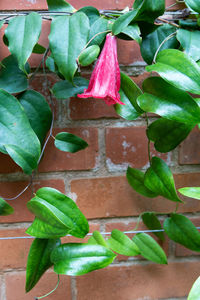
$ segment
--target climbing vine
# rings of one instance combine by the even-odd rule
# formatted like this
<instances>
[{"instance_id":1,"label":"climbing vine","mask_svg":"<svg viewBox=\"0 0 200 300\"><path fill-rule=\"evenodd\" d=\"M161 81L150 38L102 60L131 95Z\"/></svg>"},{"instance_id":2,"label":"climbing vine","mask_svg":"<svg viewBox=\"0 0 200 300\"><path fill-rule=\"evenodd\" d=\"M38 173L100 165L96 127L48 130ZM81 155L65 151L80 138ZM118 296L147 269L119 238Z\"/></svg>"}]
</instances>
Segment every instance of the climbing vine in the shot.
<instances>
[{"instance_id":1,"label":"climbing vine","mask_svg":"<svg viewBox=\"0 0 200 300\"><path fill-rule=\"evenodd\" d=\"M53 138L55 147L62 151L73 153L83 150L89 145L83 139L68 132L62 132L53 137L52 130L54 123L55 105L53 95L57 100L72 97L86 98L95 97L109 105L113 105L117 114L125 120L133 121L141 116L145 116L147 126L146 135L148 142L149 166L145 172L129 167L127 171L127 179L132 188L141 195L151 198L162 196L168 201L173 201L175 205L174 211L164 221L162 226L155 212L144 212L140 217L144 223L160 240L164 239L163 231L172 240L194 251L200 252L200 233L188 218L178 213L179 206L184 204L177 192L172 172L164 160L151 154L150 147L152 143L157 151L164 154L176 148L200 122L200 55L199 47L200 41L200 0L185 0L186 8L178 15L171 16L164 0L135 0L132 8L126 8L122 11L98 10L94 7L87 6L77 10L64 0L47 0L48 13L34 12L8 15L0 21L0 27L8 23L3 39L11 54L2 60L0 74L0 151L10 156L30 178L29 184L15 199L30 187L49 140ZM112 263L118 254L129 256L141 255L145 258L159 264L167 264L167 257L157 242L147 233L138 233L132 238L115 228L108 239L104 239L100 232L94 231L87 243L69 243L61 244L60 238L68 234L83 239L89 232L88 221L73 200L57 190L50 187L43 187L38 190L27 204L28 209L35 215L35 219L26 232L35 238L29 251L26 274L26 292L30 291L37 283L46 270L53 266L55 273L60 274L77 276L105 267ZM142 90L136 85L130 77L120 71L117 56L117 39L136 40L140 46L142 57L147 64L146 68L150 76L144 80ZM46 85L49 86L46 69L57 74L60 80L51 88L50 103L39 93L29 88L31 83L40 68L44 71ZM38 43L42 25L42 18L51 20L51 31L49 35L49 47L44 47ZM183 195L200 200L200 187L183 187L178 191ZM27 61L32 53L42 53L43 57L37 68L32 71ZM2 216L14 213L8 201L13 199L0 198L0 212ZM191 300L199 299L200 287L198 279L187 298ZM82 78L82 67L95 64L90 80ZM150 112L160 117L151 123L148 118Z\"/></svg>"}]
</instances>

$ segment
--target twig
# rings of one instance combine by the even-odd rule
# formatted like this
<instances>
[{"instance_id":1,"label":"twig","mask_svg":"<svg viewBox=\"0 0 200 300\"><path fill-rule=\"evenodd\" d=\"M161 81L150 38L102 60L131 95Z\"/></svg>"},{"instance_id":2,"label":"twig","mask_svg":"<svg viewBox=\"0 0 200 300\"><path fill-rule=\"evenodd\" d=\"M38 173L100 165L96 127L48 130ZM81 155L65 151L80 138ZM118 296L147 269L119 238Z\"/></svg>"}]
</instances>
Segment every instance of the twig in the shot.
<instances>
[{"instance_id":1,"label":"twig","mask_svg":"<svg viewBox=\"0 0 200 300\"><path fill-rule=\"evenodd\" d=\"M158 53L165 42L172 38L172 37L176 35L176 31L174 32L165 38L159 46L155 54L153 59L153 63L155 64Z\"/></svg>"}]
</instances>

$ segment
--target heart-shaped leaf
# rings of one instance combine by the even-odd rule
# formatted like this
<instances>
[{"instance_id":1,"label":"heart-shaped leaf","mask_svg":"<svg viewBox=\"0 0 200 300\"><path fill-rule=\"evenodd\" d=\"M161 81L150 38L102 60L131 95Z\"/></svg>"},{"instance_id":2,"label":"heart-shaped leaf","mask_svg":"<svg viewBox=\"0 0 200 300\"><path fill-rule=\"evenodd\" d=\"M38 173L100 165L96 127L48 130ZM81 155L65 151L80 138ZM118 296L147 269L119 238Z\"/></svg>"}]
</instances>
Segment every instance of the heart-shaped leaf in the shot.
<instances>
[{"instance_id":1,"label":"heart-shaped leaf","mask_svg":"<svg viewBox=\"0 0 200 300\"><path fill-rule=\"evenodd\" d=\"M141 171L140 170L129 167L128 167L126 175L128 181L131 187L137 192L142 195L150 198L154 198L154 197L158 196L158 194L153 192L147 188L144 184L144 176L145 174Z\"/></svg>"},{"instance_id":2,"label":"heart-shaped leaf","mask_svg":"<svg viewBox=\"0 0 200 300\"><path fill-rule=\"evenodd\" d=\"M32 244L30 248L27 261L26 272L26 292L29 292L37 283L46 270L50 268L53 264L50 259L50 256L52 252L55 248L61 244L60 239L35 239Z\"/></svg>"},{"instance_id":3,"label":"heart-shaped leaf","mask_svg":"<svg viewBox=\"0 0 200 300\"><path fill-rule=\"evenodd\" d=\"M57 238L65 235L69 233L70 234L76 237L83 238L87 234L89 230L89 226L87 220L78 208L74 201L69 198L55 189L46 187L40 189L36 192L36 196L30 200L27 204L29 210L34 213L36 217L32 225L28 228L26 232L31 235L40 238Z\"/></svg>"},{"instance_id":4,"label":"heart-shaped leaf","mask_svg":"<svg viewBox=\"0 0 200 300\"><path fill-rule=\"evenodd\" d=\"M144 183L148 189L168 199L169 200L177 202L182 202L178 196L176 192L173 175L172 174L169 168L165 162L161 159L157 157L153 157L152 159L150 168L148 168L145 174L144 181Z\"/></svg>"},{"instance_id":5,"label":"heart-shaped leaf","mask_svg":"<svg viewBox=\"0 0 200 300\"><path fill-rule=\"evenodd\" d=\"M194 283L191 290L190 290L187 300L199 300L200 298L200 277L198 277L196 281Z\"/></svg>"},{"instance_id":6,"label":"heart-shaped leaf","mask_svg":"<svg viewBox=\"0 0 200 300\"><path fill-rule=\"evenodd\" d=\"M95 23L99 18L100 20L100 14L97 8L96 8L92 6L85 6L78 10L78 12L82 12L86 14L89 19L90 23L90 26L92 26L94 22Z\"/></svg>"},{"instance_id":7,"label":"heart-shaped leaf","mask_svg":"<svg viewBox=\"0 0 200 300\"><path fill-rule=\"evenodd\" d=\"M108 27L108 20L103 18L98 18L91 26L89 34L89 38L90 42L89 45L101 45L101 44L104 40L107 33Z\"/></svg>"},{"instance_id":8,"label":"heart-shaped leaf","mask_svg":"<svg viewBox=\"0 0 200 300\"><path fill-rule=\"evenodd\" d=\"M80 77L75 77L74 80L74 84L66 80L64 82L63 80L56 83L54 85L52 89L52 92L57 99L66 99L72 97L76 97L78 93L79 94L84 92L84 89L87 89L89 82L87 79Z\"/></svg>"},{"instance_id":9,"label":"heart-shaped leaf","mask_svg":"<svg viewBox=\"0 0 200 300\"><path fill-rule=\"evenodd\" d=\"M139 233L134 236L133 240L138 247L142 256L151 261L161 264L167 264L167 258L165 253L163 250L153 238L147 234L143 233Z\"/></svg>"},{"instance_id":10,"label":"heart-shaped leaf","mask_svg":"<svg viewBox=\"0 0 200 300\"><path fill-rule=\"evenodd\" d=\"M153 230L162 230L162 227L160 222L155 213L151 212L146 212L142 214L142 218L143 222L147 227L148 229ZM163 232L153 232L153 234L159 238L159 239L163 241L164 240L164 236Z\"/></svg>"},{"instance_id":11,"label":"heart-shaped leaf","mask_svg":"<svg viewBox=\"0 0 200 300\"><path fill-rule=\"evenodd\" d=\"M200 109L198 105L191 96L187 93L179 89L174 87L159 77L151 77L146 79L143 83L143 88L145 93L138 98L137 101L139 105L144 111L149 112L155 113L170 120L180 122L186 124L190 126L194 126L195 124L200 123Z\"/></svg>"},{"instance_id":12,"label":"heart-shaped leaf","mask_svg":"<svg viewBox=\"0 0 200 300\"><path fill-rule=\"evenodd\" d=\"M123 31L136 17L138 13L138 11L136 8L135 10L128 12L119 17L114 23L112 27L112 31L114 35L117 35Z\"/></svg>"},{"instance_id":13,"label":"heart-shaped leaf","mask_svg":"<svg viewBox=\"0 0 200 300\"><path fill-rule=\"evenodd\" d=\"M54 59L59 71L65 78L67 80L71 82L73 81L73 78L77 69L77 64L76 60L86 44L88 39L89 33L89 19L84 13L80 12L70 16L62 16L54 18L51 24L51 32L49 36L50 45L50 49L52 53Z\"/></svg>"},{"instance_id":14,"label":"heart-shaped leaf","mask_svg":"<svg viewBox=\"0 0 200 300\"><path fill-rule=\"evenodd\" d=\"M164 222L163 226L166 233L169 237L172 240L184 246L189 249L193 250L194 251L200 252L200 234L192 222L186 217L185 216L173 213L170 218L167 218Z\"/></svg>"},{"instance_id":15,"label":"heart-shaped leaf","mask_svg":"<svg viewBox=\"0 0 200 300\"><path fill-rule=\"evenodd\" d=\"M100 52L100 49L98 45L93 45L88 47L83 51L82 51L78 58L78 61L81 66L87 66L94 62L95 60L98 56Z\"/></svg>"},{"instance_id":16,"label":"heart-shaped leaf","mask_svg":"<svg viewBox=\"0 0 200 300\"><path fill-rule=\"evenodd\" d=\"M47 133L50 128L51 123L52 119L52 113L50 108L44 97L39 93L33 90L29 90L20 95L19 100L24 109L29 121L32 128L38 137L40 141L41 144L43 144L45 138Z\"/></svg>"},{"instance_id":17,"label":"heart-shaped leaf","mask_svg":"<svg viewBox=\"0 0 200 300\"><path fill-rule=\"evenodd\" d=\"M180 188L178 191L185 196L200 200L200 187L183 187L185 188Z\"/></svg>"},{"instance_id":18,"label":"heart-shaped leaf","mask_svg":"<svg viewBox=\"0 0 200 300\"><path fill-rule=\"evenodd\" d=\"M200 40L200 32L199 30L191 31L184 29L179 29L177 32L177 38L179 41L184 50L185 53L191 57L196 61L198 61L200 58L199 48Z\"/></svg>"},{"instance_id":19,"label":"heart-shaped leaf","mask_svg":"<svg viewBox=\"0 0 200 300\"><path fill-rule=\"evenodd\" d=\"M100 245L94 245L75 243L71 243L67 244L64 244L54 249L51 255L51 260L54 265L54 271L59 274L63 274L72 276L83 275L95 270L103 268L107 266L112 263L116 256L112 251Z\"/></svg>"},{"instance_id":20,"label":"heart-shaped leaf","mask_svg":"<svg viewBox=\"0 0 200 300\"><path fill-rule=\"evenodd\" d=\"M14 210L3 198L0 198L0 215L2 216L6 216L11 214L15 211Z\"/></svg>"},{"instance_id":21,"label":"heart-shaped leaf","mask_svg":"<svg viewBox=\"0 0 200 300\"><path fill-rule=\"evenodd\" d=\"M155 19L163 14L165 10L165 0L135 0L133 6L133 8L138 10L138 13L134 21L144 21L150 23L154 23L154 21Z\"/></svg>"},{"instance_id":22,"label":"heart-shaped leaf","mask_svg":"<svg viewBox=\"0 0 200 300\"><path fill-rule=\"evenodd\" d=\"M128 256L135 256L139 254L140 254L140 252L136 244L127 236L122 232L116 229L114 229L111 234L111 236L106 242L109 248L110 248L114 251L120 254Z\"/></svg>"},{"instance_id":23,"label":"heart-shaped leaf","mask_svg":"<svg viewBox=\"0 0 200 300\"><path fill-rule=\"evenodd\" d=\"M154 146L157 151L164 153L168 152L176 148L188 135L194 126L170 120L164 118L160 118L154 122L148 127L147 132L148 139L154 142Z\"/></svg>"},{"instance_id":24,"label":"heart-shaped leaf","mask_svg":"<svg viewBox=\"0 0 200 300\"><path fill-rule=\"evenodd\" d=\"M120 98L121 100L125 105L116 104L114 107L116 112L123 118L127 120L134 120L138 118L143 112L138 105L136 101L137 99L142 93L139 87L132 81L130 77L125 74L121 72L121 85L119 93L120 93Z\"/></svg>"},{"instance_id":25,"label":"heart-shaped leaf","mask_svg":"<svg viewBox=\"0 0 200 300\"><path fill-rule=\"evenodd\" d=\"M26 73L25 65L35 46L39 38L41 30L42 23L42 19L40 15L35 12L33 12L25 16L18 16L10 20L8 26L5 31L5 34L7 38L9 43L8 47L10 51L17 59L19 67L22 71ZM16 34L16 28L19 33L21 34Z\"/></svg>"},{"instance_id":26,"label":"heart-shaped leaf","mask_svg":"<svg viewBox=\"0 0 200 300\"><path fill-rule=\"evenodd\" d=\"M196 94L200 94L200 68L196 62L190 57L186 54L178 50L172 49L168 49L160 52L157 57L156 64L146 67L147 71L152 72L150 71L155 71L165 80L174 86L180 89Z\"/></svg>"},{"instance_id":27,"label":"heart-shaped leaf","mask_svg":"<svg viewBox=\"0 0 200 300\"><path fill-rule=\"evenodd\" d=\"M60 132L62 133L58 133L55 138L55 145L59 150L67 152L74 153L81 150L85 149L88 145L84 140L77 136L67 132Z\"/></svg>"},{"instance_id":28,"label":"heart-shaped leaf","mask_svg":"<svg viewBox=\"0 0 200 300\"><path fill-rule=\"evenodd\" d=\"M134 23L132 24L130 24L122 30L122 33L126 35L132 39L137 41L140 44L142 40L141 36L139 35L141 34L140 29L138 25L139 24Z\"/></svg>"}]
</instances>

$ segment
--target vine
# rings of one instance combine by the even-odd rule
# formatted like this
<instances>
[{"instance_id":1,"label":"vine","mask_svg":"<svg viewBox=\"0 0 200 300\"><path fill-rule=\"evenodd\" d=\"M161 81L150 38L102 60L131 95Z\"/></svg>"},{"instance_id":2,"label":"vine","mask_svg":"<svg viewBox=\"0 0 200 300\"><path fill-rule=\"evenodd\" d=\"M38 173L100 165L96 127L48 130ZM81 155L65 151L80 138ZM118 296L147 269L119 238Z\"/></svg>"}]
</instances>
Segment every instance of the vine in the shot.
<instances>
[{"instance_id":1,"label":"vine","mask_svg":"<svg viewBox=\"0 0 200 300\"><path fill-rule=\"evenodd\" d=\"M96 230L86 243L69 243L61 244L60 238L69 235L83 239L89 232L88 221L73 200L57 190L50 187L41 187L27 204L28 209L36 216L26 233L35 238L29 250L26 274L26 292L30 291L38 282L43 274L52 266L58 275L58 284L50 293L35 299L41 299L51 294L58 287L60 274L72 276L83 275L94 270L103 268L111 264L118 254L129 256L142 255L145 259L161 264L167 264L166 254L159 245L148 233L152 233L160 239L164 241L164 232L172 240L194 251L200 252L200 233L188 218L178 213L179 206L184 204L177 192L172 172L164 160L151 154L151 144L159 153L167 153L176 148L188 135L195 126L200 124L200 101L195 95L200 95L200 54L199 50L200 34L200 0L175 1L168 9L177 3L184 2L188 7L170 19L163 0L135 0L132 8L126 8L122 11L100 10L90 6L77 10L64 0L47 0L49 11L1 14L0 27L8 23L3 40L12 54L2 60L0 75L0 151L10 156L16 164L20 166L25 174L30 176L29 183L19 194L11 198L0 198L0 216L12 214L14 209L6 202L18 198L31 186L49 140L53 138L55 147L62 151L73 153L84 149L89 145L82 138L68 132L60 132L54 137L52 133L54 122L55 106L53 95L58 99L74 97L85 98L92 97L102 99L108 105L113 105L117 114L125 120L133 121L143 115L145 116L147 130L149 166L145 172L128 166L126 175L128 182L135 191L144 196L151 198L161 196L175 203L175 209L161 224L156 212L144 212L140 215L135 230L124 233L115 228L108 239ZM120 71L117 56L117 46L116 42L117 38L127 40L134 40L139 43L142 57L147 64L146 71L155 72L160 76L151 76L143 81L143 91L127 75ZM30 84L41 67L50 93L50 103L39 93L29 88ZM52 21L48 48L38 44L43 19ZM184 187L178 190L183 195L200 200L200 187ZM32 73L27 61L32 53L42 54L43 58L36 69ZM81 76L81 68L92 64L96 61L90 81ZM189 294L188 300L197 300L200 293L199 279L198 278ZM61 79L50 88L45 68L47 68ZM141 219L149 230L139 232L136 230ZM155 113L159 118L150 124L148 113ZM20 29L21 35L16 40L16 28ZM131 240L126 234L131 232L136 234Z\"/></svg>"}]
</instances>

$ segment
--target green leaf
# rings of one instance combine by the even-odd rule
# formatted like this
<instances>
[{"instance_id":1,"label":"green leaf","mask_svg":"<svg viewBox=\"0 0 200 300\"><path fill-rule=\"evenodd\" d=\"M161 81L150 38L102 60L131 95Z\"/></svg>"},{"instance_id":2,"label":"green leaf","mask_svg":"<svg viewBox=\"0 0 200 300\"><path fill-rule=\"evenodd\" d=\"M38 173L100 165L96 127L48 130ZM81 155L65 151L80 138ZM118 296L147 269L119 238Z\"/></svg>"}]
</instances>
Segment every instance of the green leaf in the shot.
<instances>
[{"instance_id":1,"label":"green leaf","mask_svg":"<svg viewBox=\"0 0 200 300\"><path fill-rule=\"evenodd\" d=\"M154 192L168 199L169 200L177 202L182 202L178 196L176 192L173 175L172 174L169 168L165 162L161 159L157 157L153 157L152 159L150 168L148 168L145 174L144 181L145 186L153 192Z\"/></svg>"},{"instance_id":2,"label":"green leaf","mask_svg":"<svg viewBox=\"0 0 200 300\"><path fill-rule=\"evenodd\" d=\"M142 40L141 35L140 37L141 32L140 34L140 29L138 25L139 24L134 23L132 24L130 24L122 30L122 33L128 36L132 39L137 41L140 44Z\"/></svg>"},{"instance_id":3,"label":"green leaf","mask_svg":"<svg viewBox=\"0 0 200 300\"><path fill-rule=\"evenodd\" d=\"M59 150L67 152L74 153L84 149L88 146L87 142L86 142L81 138L77 136L67 132L61 132L57 134L55 138L55 145Z\"/></svg>"},{"instance_id":4,"label":"green leaf","mask_svg":"<svg viewBox=\"0 0 200 300\"><path fill-rule=\"evenodd\" d=\"M174 86L180 89L196 94L200 94L200 68L196 62L190 57L186 54L178 50L172 49L167 49L159 53L156 60L156 64L146 67L147 71L152 72L150 71L155 71L165 80Z\"/></svg>"},{"instance_id":5,"label":"green leaf","mask_svg":"<svg viewBox=\"0 0 200 300\"><path fill-rule=\"evenodd\" d=\"M44 141L47 133L50 128L52 119L52 115L51 110L48 104L43 96L39 93L33 90L29 90L20 95L19 100L24 109L29 121L32 128L39 139L42 145Z\"/></svg>"},{"instance_id":6,"label":"green leaf","mask_svg":"<svg viewBox=\"0 0 200 300\"><path fill-rule=\"evenodd\" d=\"M186 5L194 11L198 13L200 13L200 0L185 0Z\"/></svg>"},{"instance_id":7,"label":"green leaf","mask_svg":"<svg viewBox=\"0 0 200 300\"><path fill-rule=\"evenodd\" d=\"M89 33L89 19L84 13L80 12L75 14L71 16L63 16L57 17L52 21L51 26L51 32L49 36L50 45L50 49L52 53L54 59L59 71L65 78L67 80L71 82L73 81L73 78L77 69L77 64L76 60L86 44L88 39Z\"/></svg>"},{"instance_id":8,"label":"green leaf","mask_svg":"<svg viewBox=\"0 0 200 300\"><path fill-rule=\"evenodd\" d=\"M119 93L120 93L120 98L121 100L125 105L116 104L114 107L116 112L123 118L127 120L134 120L138 118L143 112L138 105L136 101L137 99L142 93L139 87L132 81L130 77L125 74L121 72L121 85Z\"/></svg>"},{"instance_id":9,"label":"green leaf","mask_svg":"<svg viewBox=\"0 0 200 300\"><path fill-rule=\"evenodd\" d=\"M158 17L164 14L165 8L165 0L135 0L133 6L134 9L138 9L138 14L134 21L143 21L151 23L154 23L154 20Z\"/></svg>"},{"instance_id":10,"label":"green leaf","mask_svg":"<svg viewBox=\"0 0 200 300\"><path fill-rule=\"evenodd\" d=\"M131 187L137 192L142 195L150 198L154 198L154 197L158 196L158 194L153 192L147 188L144 184L144 176L145 174L141 171L140 170L129 167L128 167L126 175L128 181Z\"/></svg>"},{"instance_id":11,"label":"green leaf","mask_svg":"<svg viewBox=\"0 0 200 300\"><path fill-rule=\"evenodd\" d=\"M174 149L187 137L191 130L192 130L193 126L186 124L170 120L164 118L160 118L151 124L147 129L147 135L148 139L154 142L154 146L156 150L162 153L165 153L170 151Z\"/></svg>"},{"instance_id":12,"label":"green leaf","mask_svg":"<svg viewBox=\"0 0 200 300\"><path fill-rule=\"evenodd\" d=\"M151 77L146 79L143 83L143 88L145 93L137 99L139 105L144 111L149 112L155 113L170 120L180 122L188 125L189 126L193 126L198 123L200 123L200 109L198 105L191 96L187 93L179 89L174 87L159 77Z\"/></svg>"},{"instance_id":13,"label":"green leaf","mask_svg":"<svg viewBox=\"0 0 200 300\"><path fill-rule=\"evenodd\" d=\"M94 231L92 236L88 241L87 243L90 244L100 245L108 248L108 247L107 243L103 237L100 233L99 231Z\"/></svg>"},{"instance_id":14,"label":"green leaf","mask_svg":"<svg viewBox=\"0 0 200 300\"><path fill-rule=\"evenodd\" d=\"M40 238L57 238L65 235L69 233L70 234L76 237L83 238L87 234L89 230L89 226L87 220L74 202L74 201L69 198L55 189L46 187L40 189L36 192L36 196L30 200L27 204L29 210L34 213L36 217L32 225L28 228L26 232L31 235Z\"/></svg>"},{"instance_id":15,"label":"green leaf","mask_svg":"<svg viewBox=\"0 0 200 300\"><path fill-rule=\"evenodd\" d=\"M200 40L200 31L196 30L197 31L191 31L183 29L179 29L177 32L177 38L179 41L184 50L185 53L191 57L196 61L198 61L200 58L199 48Z\"/></svg>"},{"instance_id":16,"label":"green leaf","mask_svg":"<svg viewBox=\"0 0 200 300\"><path fill-rule=\"evenodd\" d=\"M49 11L60 12L74 12L75 10L73 6L67 2L63 0L47 0L48 8Z\"/></svg>"},{"instance_id":17,"label":"green leaf","mask_svg":"<svg viewBox=\"0 0 200 300\"><path fill-rule=\"evenodd\" d=\"M95 60L98 56L100 52L100 47L96 45L93 45L88 47L83 51L82 51L78 59L78 61L81 66L87 66L94 62Z\"/></svg>"},{"instance_id":18,"label":"green leaf","mask_svg":"<svg viewBox=\"0 0 200 300\"><path fill-rule=\"evenodd\" d=\"M146 212L142 214L142 218L143 222L147 227L148 229L153 230L161 230L162 228L161 224L155 213L151 212ZM154 235L158 237L161 241L164 241L164 236L163 232L153 232Z\"/></svg>"},{"instance_id":19,"label":"green leaf","mask_svg":"<svg viewBox=\"0 0 200 300\"><path fill-rule=\"evenodd\" d=\"M164 40L171 34L176 31L175 27L172 26L168 24L158 26L156 30L155 30L144 38L142 41L140 49L141 49L141 53L143 58L148 64L152 63L156 52L159 47ZM174 36L164 43L160 49L159 52L164 49L175 48L177 48L179 44L175 36Z\"/></svg>"},{"instance_id":20,"label":"green leaf","mask_svg":"<svg viewBox=\"0 0 200 300\"><path fill-rule=\"evenodd\" d=\"M111 236L106 242L109 248L110 248L114 251L120 254L128 256L135 256L139 254L140 254L140 252L136 244L127 236L122 232L116 229L114 229L111 234Z\"/></svg>"},{"instance_id":21,"label":"green leaf","mask_svg":"<svg viewBox=\"0 0 200 300\"><path fill-rule=\"evenodd\" d=\"M199 252L200 250L200 234L192 222L187 218L185 216L173 213L170 218L167 218L164 222L163 226L166 233L169 237L172 240L182 245L191 250Z\"/></svg>"},{"instance_id":22,"label":"green leaf","mask_svg":"<svg viewBox=\"0 0 200 300\"><path fill-rule=\"evenodd\" d=\"M114 35L117 35L123 31L136 17L138 13L138 10L134 10L124 14L117 19L114 23L112 27L112 31Z\"/></svg>"},{"instance_id":23,"label":"green leaf","mask_svg":"<svg viewBox=\"0 0 200 300\"><path fill-rule=\"evenodd\" d=\"M88 44L91 46L92 45L101 45L105 37L108 32L104 32L108 30L108 20L103 18L98 18L91 26L89 34L89 40L91 40L92 41ZM96 36L94 39L93 37L96 35ZM102 34L99 34L100 33Z\"/></svg>"},{"instance_id":24,"label":"green leaf","mask_svg":"<svg viewBox=\"0 0 200 300\"><path fill-rule=\"evenodd\" d=\"M191 290L190 290L187 300L199 300L200 298L200 277L198 277L196 281L194 283Z\"/></svg>"},{"instance_id":25,"label":"green leaf","mask_svg":"<svg viewBox=\"0 0 200 300\"><path fill-rule=\"evenodd\" d=\"M10 93L18 93L23 91L27 89L28 85L28 82L27 77L19 68L17 60L14 56L11 55L2 60L2 64L0 72L0 87ZM27 62L26 67L26 71L28 74L29 70L29 66Z\"/></svg>"},{"instance_id":26,"label":"green leaf","mask_svg":"<svg viewBox=\"0 0 200 300\"><path fill-rule=\"evenodd\" d=\"M87 89L89 82L90 81L86 79L81 77L75 77L74 80L74 84L66 80L64 81L60 81L54 84L53 89L52 87L52 92L57 99L66 99L72 97L76 97L78 93L79 94L80 94L84 92L84 89Z\"/></svg>"},{"instance_id":27,"label":"green leaf","mask_svg":"<svg viewBox=\"0 0 200 300\"><path fill-rule=\"evenodd\" d=\"M6 216L12 214L14 211L13 207L12 207L2 198L0 198L0 215L2 216Z\"/></svg>"},{"instance_id":28,"label":"green leaf","mask_svg":"<svg viewBox=\"0 0 200 300\"><path fill-rule=\"evenodd\" d=\"M25 65L35 46L39 38L41 30L42 20L41 16L35 12L33 12L26 16L18 16L10 20L8 26L5 31L5 34L9 42L9 47L8 45L9 50L17 59L19 67L22 71L26 73ZM20 34L16 34L16 29L17 31Z\"/></svg>"},{"instance_id":29,"label":"green leaf","mask_svg":"<svg viewBox=\"0 0 200 300\"><path fill-rule=\"evenodd\" d=\"M134 236L133 241L135 242L139 249L141 253L141 255L147 259L156 263L163 264L167 264L167 258L165 253L163 250L153 238L147 234L143 233L139 233Z\"/></svg>"},{"instance_id":30,"label":"green leaf","mask_svg":"<svg viewBox=\"0 0 200 300\"><path fill-rule=\"evenodd\" d=\"M90 26L96 21L100 18L100 14L98 10L95 7L91 6L85 6L78 10L78 12L82 12L86 14L89 19L90 23Z\"/></svg>"},{"instance_id":31,"label":"green leaf","mask_svg":"<svg viewBox=\"0 0 200 300\"><path fill-rule=\"evenodd\" d=\"M116 256L112 251L102 246L98 245L94 245L75 243L67 243L69 244L64 244L58 247L53 251L51 255L51 259L54 265L54 271L59 274L63 274L72 276L83 275L95 270L103 268L107 266L112 263Z\"/></svg>"},{"instance_id":32,"label":"green leaf","mask_svg":"<svg viewBox=\"0 0 200 300\"><path fill-rule=\"evenodd\" d=\"M12 157L17 155L16 151L20 151L22 155L21 159L26 161L27 157L27 165L31 164L33 166L37 166L37 162L40 155L40 143L36 135L31 127L28 119L23 108L15 97L3 90L0 90L0 151L7 154L7 151L12 152ZM14 162L19 163L19 160ZM23 168L25 166L19 165ZM29 171L26 173L32 173ZM29 161L32 160L32 162ZM27 169L27 167L24 168Z\"/></svg>"},{"instance_id":33,"label":"green leaf","mask_svg":"<svg viewBox=\"0 0 200 300\"><path fill-rule=\"evenodd\" d=\"M56 74L57 70L57 66L55 64L53 57L49 56L48 56L45 62L46 66L51 72L55 72Z\"/></svg>"},{"instance_id":34,"label":"green leaf","mask_svg":"<svg viewBox=\"0 0 200 300\"><path fill-rule=\"evenodd\" d=\"M37 43L34 47L32 52L38 54L44 54L46 50L46 48L41 45Z\"/></svg>"},{"instance_id":35,"label":"green leaf","mask_svg":"<svg viewBox=\"0 0 200 300\"><path fill-rule=\"evenodd\" d=\"M55 248L61 244L60 239L38 239L36 238L33 242L30 248L27 261L26 272L26 292L29 292L37 283L46 270L50 268L53 264L50 259L50 256L52 252Z\"/></svg>"},{"instance_id":36,"label":"green leaf","mask_svg":"<svg viewBox=\"0 0 200 300\"><path fill-rule=\"evenodd\" d=\"M183 187L185 188L180 188L178 191L185 196L200 200L200 187Z\"/></svg>"}]
</instances>

